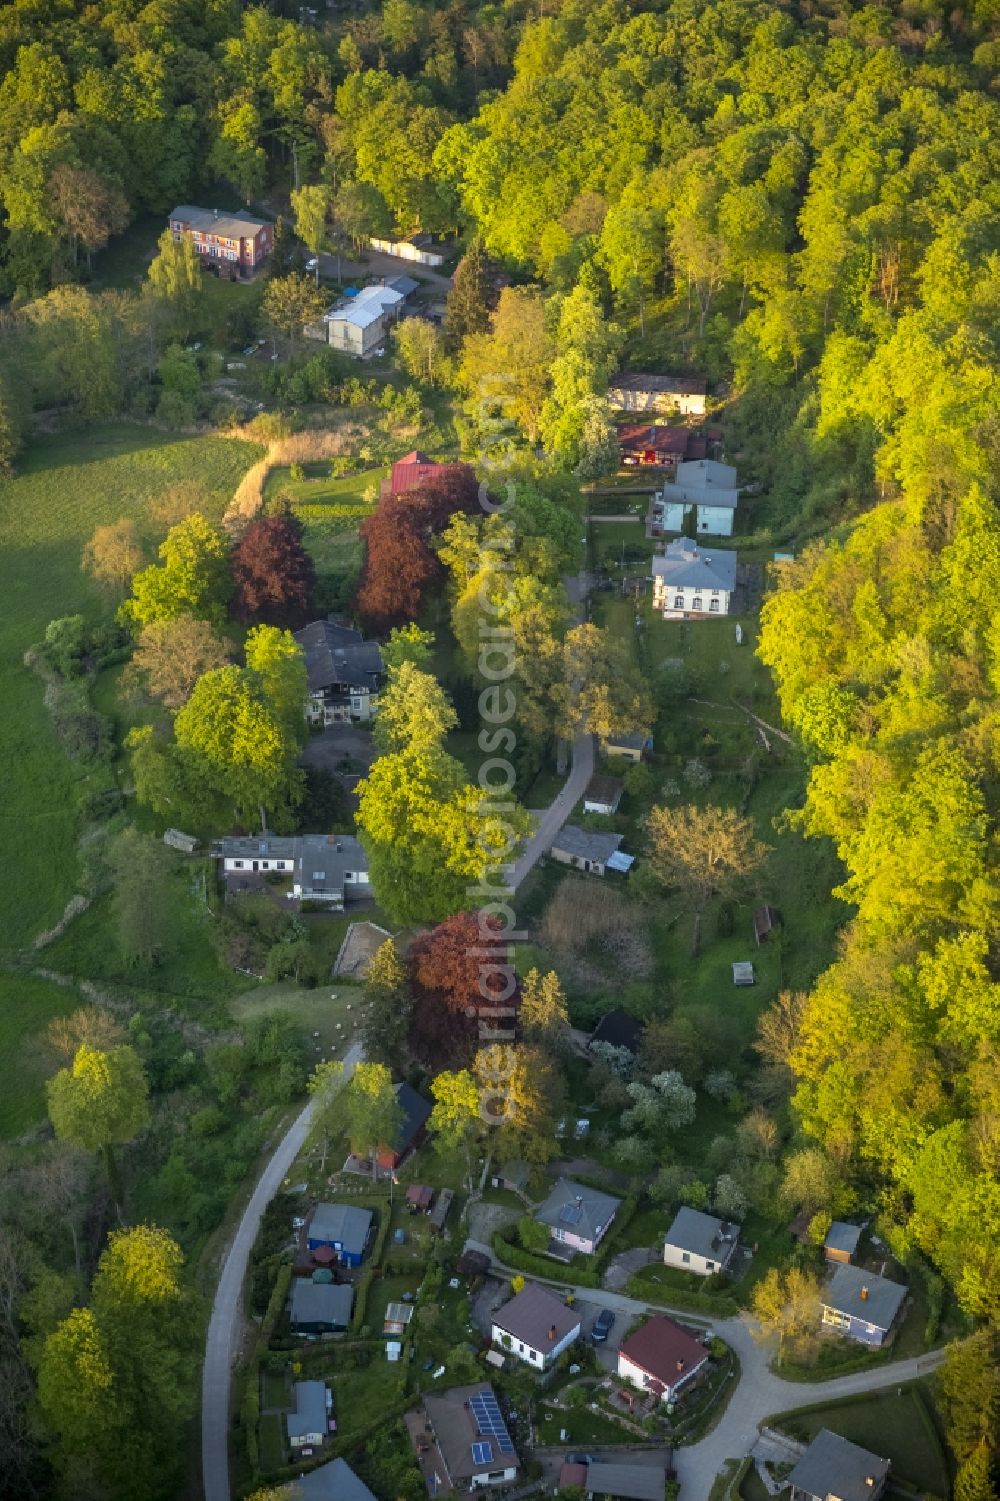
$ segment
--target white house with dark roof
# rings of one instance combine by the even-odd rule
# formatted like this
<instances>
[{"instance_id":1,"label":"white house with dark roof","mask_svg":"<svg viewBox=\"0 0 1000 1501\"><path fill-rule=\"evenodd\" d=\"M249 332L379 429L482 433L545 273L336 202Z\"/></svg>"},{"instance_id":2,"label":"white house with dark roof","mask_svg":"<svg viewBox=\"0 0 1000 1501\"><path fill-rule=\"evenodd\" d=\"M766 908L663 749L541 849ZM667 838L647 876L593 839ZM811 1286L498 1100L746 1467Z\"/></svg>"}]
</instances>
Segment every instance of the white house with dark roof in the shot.
<instances>
[{"instance_id":1,"label":"white house with dark roof","mask_svg":"<svg viewBox=\"0 0 1000 1501\"><path fill-rule=\"evenodd\" d=\"M430 1496L473 1492L488 1486L508 1485L517 1478L519 1463L516 1449L492 1386L484 1383L425 1394L421 1407L406 1414L405 1423Z\"/></svg>"},{"instance_id":2,"label":"white house with dark roof","mask_svg":"<svg viewBox=\"0 0 1000 1501\"><path fill-rule=\"evenodd\" d=\"M297 1381L293 1385L294 1410L286 1413L285 1418L289 1444L292 1449L315 1448L321 1447L325 1442L329 1431L331 1403L328 1399L328 1390L325 1382L318 1380Z\"/></svg>"},{"instance_id":3,"label":"white house with dark roof","mask_svg":"<svg viewBox=\"0 0 1000 1501\"><path fill-rule=\"evenodd\" d=\"M259 875L273 872L292 876L291 894L292 899L314 901L336 910L344 909L346 895L366 897L371 893L367 856L359 841L353 836L339 834L287 836L264 834L249 836L228 836L213 844L213 855L222 860L224 877L230 890L239 890L244 876L248 888L258 883Z\"/></svg>"},{"instance_id":4,"label":"white house with dark roof","mask_svg":"<svg viewBox=\"0 0 1000 1501\"><path fill-rule=\"evenodd\" d=\"M726 1269L736 1250L739 1236L738 1227L721 1219L686 1206L681 1206L665 1236L663 1257L664 1264L702 1276L708 1276Z\"/></svg>"},{"instance_id":5,"label":"white house with dark roof","mask_svg":"<svg viewBox=\"0 0 1000 1501\"><path fill-rule=\"evenodd\" d=\"M664 620L716 615L723 616L729 613L736 584L737 554L733 551L708 549L685 537L680 537L669 543L663 554L652 559L653 588L652 601L654 609L662 613Z\"/></svg>"},{"instance_id":6,"label":"white house with dark roof","mask_svg":"<svg viewBox=\"0 0 1000 1501\"><path fill-rule=\"evenodd\" d=\"M492 1314L491 1342L539 1371L545 1369L581 1335L581 1321L580 1314L539 1284L531 1283Z\"/></svg>"},{"instance_id":7,"label":"white house with dark roof","mask_svg":"<svg viewBox=\"0 0 1000 1501\"><path fill-rule=\"evenodd\" d=\"M891 1463L889 1459L880 1457L827 1429L821 1429L786 1478L791 1488L790 1501L879 1501L887 1485Z\"/></svg>"},{"instance_id":8,"label":"white house with dark roof","mask_svg":"<svg viewBox=\"0 0 1000 1501\"><path fill-rule=\"evenodd\" d=\"M704 379L682 376L660 375L638 372L625 372L610 381L607 397L610 406L626 412L653 413L679 412L683 414L702 415L706 412L707 384Z\"/></svg>"},{"instance_id":9,"label":"white house with dark roof","mask_svg":"<svg viewBox=\"0 0 1000 1501\"><path fill-rule=\"evenodd\" d=\"M306 706L306 714L312 723L327 725L355 720L365 722L372 718L377 708L379 691L384 680L384 668L380 646L377 642L366 641L360 632L327 619L313 622L295 633L295 639L302 649L305 662L309 697Z\"/></svg>"},{"instance_id":10,"label":"white house with dark roof","mask_svg":"<svg viewBox=\"0 0 1000 1501\"><path fill-rule=\"evenodd\" d=\"M663 1401L672 1401L709 1364L709 1352L691 1333L673 1320L663 1315L654 1315L622 1342L618 1354L618 1375L642 1391L652 1392Z\"/></svg>"},{"instance_id":11,"label":"white house with dark roof","mask_svg":"<svg viewBox=\"0 0 1000 1501\"><path fill-rule=\"evenodd\" d=\"M583 871L602 876L607 868L617 868L611 864L623 840L624 835L608 832L587 830L567 823L556 836L551 847L551 854L554 859ZM625 870L632 864L631 858L626 856Z\"/></svg>"},{"instance_id":12,"label":"white house with dark roof","mask_svg":"<svg viewBox=\"0 0 1000 1501\"><path fill-rule=\"evenodd\" d=\"M583 803L584 813L595 813L607 816L614 815L618 810L624 791L624 782L619 778L599 774L595 774L585 789Z\"/></svg>"},{"instance_id":13,"label":"white house with dark roof","mask_svg":"<svg viewBox=\"0 0 1000 1501\"><path fill-rule=\"evenodd\" d=\"M907 1287L853 1264L840 1264L820 1295L822 1325L869 1347L878 1348L885 1344L899 1316L907 1295Z\"/></svg>"},{"instance_id":14,"label":"white house with dark roof","mask_svg":"<svg viewBox=\"0 0 1000 1501\"><path fill-rule=\"evenodd\" d=\"M550 1229L552 1239L572 1251L584 1254L592 1254L609 1229L621 1204L619 1198L562 1176L556 1183L546 1199L534 1212L533 1218Z\"/></svg>"}]
</instances>

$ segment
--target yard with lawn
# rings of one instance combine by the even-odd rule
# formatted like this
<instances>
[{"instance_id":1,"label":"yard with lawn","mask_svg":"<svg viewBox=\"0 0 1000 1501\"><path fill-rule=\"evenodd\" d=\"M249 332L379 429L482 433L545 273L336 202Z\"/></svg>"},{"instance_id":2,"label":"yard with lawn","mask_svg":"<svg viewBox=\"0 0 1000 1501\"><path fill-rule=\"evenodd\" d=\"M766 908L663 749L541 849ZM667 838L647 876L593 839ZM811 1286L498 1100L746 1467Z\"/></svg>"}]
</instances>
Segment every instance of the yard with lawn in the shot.
<instances>
[{"instance_id":1,"label":"yard with lawn","mask_svg":"<svg viewBox=\"0 0 1000 1501\"><path fill-rule=\"evenodd\" d=\"M93 785L106 786L107 772L80 775L58 744L43 703L43 683L22 665L25 651L40 639L53 616L77 613L96 620L107 606L80 566L81 551L96 526L130 516L148 545L150 558L166 528L157 515L157 504L181 496L218 519L245 469L260 455L255 445L223 437L184 438L122 424L51 435L27 447L15 477L0 480L0 589L4 602L0 633L0 688L5 710L0 727L0 754L6 771L5 822L9 858L0 877L0 904L6 916L1 944L9 959L30 945L37 934L55 924L78 885L78 799ZM16 1056L20 1040L38 1033L52 1013L77 1003L74 994L31 989L40 1001L3 1011L6 1056ZM24 1129L41 1113L42 1097L36 1081L8 1092L0 1116L4 1129ZM106 944L106 905L99 902L81 941L94 953Z\"/></svg>"},{"instance_id":2,"label":"yard with lawn","mask_svg":"<svg viewBox=\"0 0 1000 1501\"><path fill-rule=\"evenodd\" d=\"M638 1442L635 1432L626 1428L602 1411L586 1406L569 1409L554 1409L543 1401L537 1409L538 1436L540 1445L566 1443L584 1446L617 1445Z\"/></svg>"},{"instance_id":3,"label":"yard with lawn","mask_svg":"<svg viewBox=\"0 0 1000 1501\"><path fill-rule=\"evenodd\" d=\"M920 1381L887 1392L877 1391L837 1403L810 1407L770 1418L767 1422L807 1444L824 1427L880 1456L891 1460L893 1476L935 1496L947 1496L950 1488L949 1472L937 1426L932 1389L928 1383Z\"/></svg>"},{"instance_id":4,"label":"yard with lawn","mask_svg":"<svg viewBox=\"0 0 1000 1501\"><path fill-rule=\"evenodd\" d=\"M264 490L265 500L272 500L279 496L287 496L293 505L304 504L329 506L333 512L337 508L364 504L373 506L377 500L381 483L388 473L386 468L361 469L349 475L333 475L329 460L302 463L302 478L293 477L288 467L276 467L269 473Z\"/></svg>"},{"instance_id":5,"label":"yard with lawn","mask_svg":"<svg viewBox=\"0 0 1000 1501\"><path fill-rule=\"evenodd\" d=\"M244 989L229 1000L228 1008L233 1020L242 1025L266 1015L277 1014L292 1018L308 1039L308 1050L315 1058L340 1056L355 1039L362 1022L363 992L360 987L336 981L313 988L307 988L290 981Z\"/></svg>"}]
</instances>

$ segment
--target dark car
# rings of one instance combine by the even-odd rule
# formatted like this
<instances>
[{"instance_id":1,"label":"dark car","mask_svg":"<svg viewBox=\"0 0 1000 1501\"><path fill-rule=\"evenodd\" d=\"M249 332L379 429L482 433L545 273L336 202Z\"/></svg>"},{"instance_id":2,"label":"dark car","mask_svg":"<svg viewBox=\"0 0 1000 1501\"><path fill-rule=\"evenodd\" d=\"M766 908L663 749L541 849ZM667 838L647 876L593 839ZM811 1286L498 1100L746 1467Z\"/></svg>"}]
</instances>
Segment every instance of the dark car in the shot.
<instances>
[{"instance_id":1,"label":"dark car","mask_svg":"<svg viewBox=\"0 0 1000 1501\"><path fill-rule=\"evenodd\" d=\"M605 1342L611 1329L615 1322L615 1313L609 1309L603 1309L598 1315L592 1328L590 1337L592 1342L596 1344Z\"/></svg>"}]
</instances>

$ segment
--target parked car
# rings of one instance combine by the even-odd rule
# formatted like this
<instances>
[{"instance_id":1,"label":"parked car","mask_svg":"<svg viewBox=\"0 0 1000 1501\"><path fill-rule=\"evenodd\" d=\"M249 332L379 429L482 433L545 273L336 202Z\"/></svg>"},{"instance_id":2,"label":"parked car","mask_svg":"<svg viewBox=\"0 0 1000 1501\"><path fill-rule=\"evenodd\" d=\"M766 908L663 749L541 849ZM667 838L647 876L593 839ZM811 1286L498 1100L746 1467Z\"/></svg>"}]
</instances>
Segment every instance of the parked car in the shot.
<instances>
[{"instance_id":1,"label":"parked car","mask_svg":"<svg viewBox=\"0 0 1000 1501\"><path fill-rule=\"evenodd\" d=\"M305 269L310 272L315 271L318 265L318 257L312 257L305 262Z\"/></svg>"},{"instance_id":2,"label":"parked car","mask_svg":"<svg viewBox=\"0 0 1000 1501\"><path fill-rule=\"evenodd\" d=\"M611 1329L615 1322L615 1313L610 1309L605 1308L601 1310L595 1321L590 1335L592 1343L596 1344L605 1342Z\"/></svg>"}]
</instances>

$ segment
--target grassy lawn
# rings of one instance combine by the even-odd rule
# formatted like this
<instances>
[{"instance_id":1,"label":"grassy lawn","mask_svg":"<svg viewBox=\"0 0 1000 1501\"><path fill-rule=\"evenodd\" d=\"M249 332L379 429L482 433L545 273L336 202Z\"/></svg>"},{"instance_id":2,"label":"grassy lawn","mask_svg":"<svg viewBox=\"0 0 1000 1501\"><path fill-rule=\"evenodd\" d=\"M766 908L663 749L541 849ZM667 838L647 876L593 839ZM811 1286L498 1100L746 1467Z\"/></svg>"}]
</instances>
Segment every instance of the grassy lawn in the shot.
<instances>
[{"instance_id":1,"label":"grassy lawn","mask_svg":"<svg viewBox=\"0 0 1000 1501\"><path fill-rule=\"evenodd\" d=\"M284 1425L281 1415L274 1413L265 1413L260 1418L258 1428L261 1473L267 1474L284 1466L287 1459Z\"/></svg>"},{"instance_id":2,"label":"grassy lawn","mask_svg":"<svg viewBox=\"0 0 1000 1501\"><path fill-rule=\"evenodd\" d=\"M362 991L357 987L338 981L311 989L289 982L257 986L233 997L229 1002L229 1009L236 1022L244 1023L265 1015L278 1012L291 1017L309 1036L311 1050L317 1059L322 1055L327 1057L341 1055L353 1039L361 1020ZM313 1032L319 1032L319 1038L312 1038Z\"/></svg>"},{"instance_id":3,"label":"grassy lawn","mask_svg":"<svg viewBox=\"0 0 1000 1501\"><path fill-rule=\"evenodd\" d=\"M401 1395L405 1369L402 1362L392 1363L387 1361L383 1348L373 1346L370 1351L371 1357L370 1363L362 1369L336 1372L329 1381L334 1393L334 1411L338 1438L366 1426L378 1412L398 1400Z\"/></svg>"},{"instance_id":4,"label":"grassy lawn","mask_svg":"<svg viewBox=\"0 0 1000 1501\"><path fill-rule=\"evenodd\" d=\"M290 1388L287 1373L265 1370L262 1376L262 1383L261 1406L262 1410L277 1408L285 1409L290 1399Z\"/></svg>"},{"instance_id":5,"label":"grassy lawn","mask_svg":"<svg viewBox=\"0 0 1000 1501\"><path fill-rule=\"evenodd\" d=\"M38 1045L38 1036L53 1017L72 1011L81 1001L75 990L35 978L0 974L0 1056L5 1062L5 1082L0 1094L0 1138L13 1137L33 1126L45 1113L44 1081L51 1070Z\"/></svg>"},{"instance_id":6,"label":"grassy lawn","mask_svg":"<svg viewBox=\"0 0 1000 1501\"><path fill-rule=\"evenodd\" d=\"M265 486L265 498L269 499L278 494L285 494L294 501L315 504L326 504L332 507L367 503L371 497L366 492L374 491L376 500L381 482L389 472L385 469L371 469L352 475L331 478L329 461L303 463L304 479L292 479L288 467L276 467L268 476Z\"/></svg>"},{"instance_id":7,"label":"grassy lawn","mask_svg":"<svg viewBox=\"0 0 1000 1501\"><path fill-rule=\"evenodd\" d=\"M407 1275L396 1275L378 1278L371 1287L367 1301L365 1321L371 1328L374 1335L381 1335L387 1307L390 1302L401 1302L404 1293L416 1293L422 1279L422 1271L415 1271Z\"/></svg>"},{"instance_id":8,"label":"grassy lawn","mask_svg":"<svg viewBox=\"0 0 1000 1501\"><path fill-rule=\"evenodd\" d=\"M873 1392L856 1401L846 1401L789 1413L768 1420L806 1443L825 1427L880 1456L890 1458L894 1476L941 1496L947 1495L949 1488L948 1470L932 1416L933 1402L927 1383L917 1382L903 1387L899 1393Z\"/></svg>"},{"instance_id":9,"label":"grassy lawn","mask_svg":"<svg viewBox=\"0 0 1000 1501\"><path fill-rule=\"evenodd\" d=\"M567 1430L567 1443L591 1446L640 1442L631 1430L624 1428L602 1412L592 1412L588 1407L555 1411L543 1404L538 1411L539 1442L545 1444L561 1443L560 1430Z\"/></svg>"}]
</instances>

